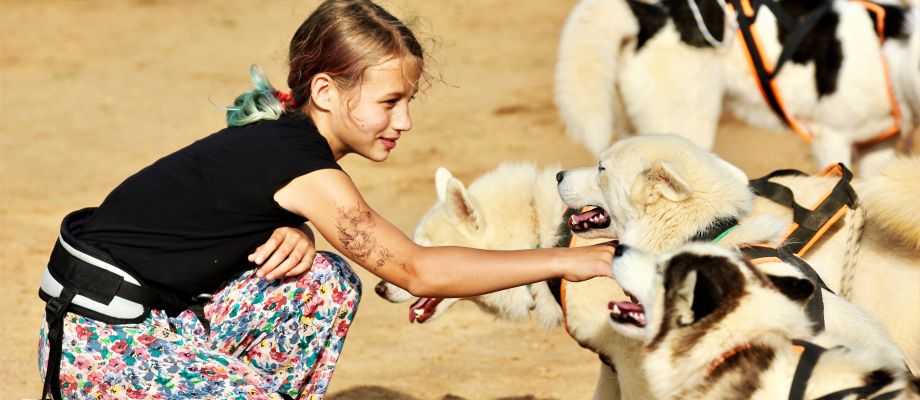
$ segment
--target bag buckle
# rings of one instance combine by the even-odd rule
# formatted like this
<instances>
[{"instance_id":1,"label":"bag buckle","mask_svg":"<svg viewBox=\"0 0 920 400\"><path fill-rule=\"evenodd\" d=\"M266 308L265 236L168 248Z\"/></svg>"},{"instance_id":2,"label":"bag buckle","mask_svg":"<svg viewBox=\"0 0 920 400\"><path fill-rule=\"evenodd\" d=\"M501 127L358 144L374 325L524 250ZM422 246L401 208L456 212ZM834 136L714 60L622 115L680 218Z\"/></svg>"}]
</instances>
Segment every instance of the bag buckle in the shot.
<instances>
[{"instance_id":1,"label":"bag buckle","mask_svg":"<svg viewBox=\"0 0 920 400\"><path fill-rule=\"evenodd\" d=\"M46 313L46 319L50 322L62 320L66 313L75 295L73 291L63 290L58 297L51 297L46 303L45 311Z\"/></svg>"}]
</instances>

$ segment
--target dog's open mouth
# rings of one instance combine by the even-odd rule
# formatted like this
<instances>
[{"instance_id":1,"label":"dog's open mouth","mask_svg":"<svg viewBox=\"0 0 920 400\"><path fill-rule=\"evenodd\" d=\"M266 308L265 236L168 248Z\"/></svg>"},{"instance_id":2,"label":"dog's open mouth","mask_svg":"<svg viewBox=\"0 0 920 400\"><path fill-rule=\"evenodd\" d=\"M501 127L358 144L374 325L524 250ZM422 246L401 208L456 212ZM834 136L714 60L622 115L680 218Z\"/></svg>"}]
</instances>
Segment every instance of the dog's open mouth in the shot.
<instances>
[{"instance_id":1,"label":"dog's open mouth","mask_svg":"<svg viewBox=\"0 0 920 400\"><path fill-rule=\"evenodd\" d=\"M610 311L610 319L616 323L623 324L628 324L642 328L646 325L646 320L644 308L636 299L632 294L624 291L632 301L612 301L608 304L608 308Z\"/></svg>"},{"instance_id":2,"label":"dog's open mouth","mask_svg":"<svg viewBox=\"0 0 920 400\"><path fill-rule=\"evenodd\" d=\"M567 222L568 226L573 232L578 233L585 232L592 229L603 229L609 227L610 223L610 219L603 208L595 207L588 210L571 216Z\"/></svg>"},{"instance_id":3,"label":"dog's open mouth","mask_svg":"<svg viewBox=\"0 0 920 400\"><path fill-rule=\"evenodd\" d=\"M435 313L436 307L440 304L443 299L441 298L420 298L410 306L409 317L409 321L410 323L414 322L423 323Z\"/></svg>"}]
</instances>

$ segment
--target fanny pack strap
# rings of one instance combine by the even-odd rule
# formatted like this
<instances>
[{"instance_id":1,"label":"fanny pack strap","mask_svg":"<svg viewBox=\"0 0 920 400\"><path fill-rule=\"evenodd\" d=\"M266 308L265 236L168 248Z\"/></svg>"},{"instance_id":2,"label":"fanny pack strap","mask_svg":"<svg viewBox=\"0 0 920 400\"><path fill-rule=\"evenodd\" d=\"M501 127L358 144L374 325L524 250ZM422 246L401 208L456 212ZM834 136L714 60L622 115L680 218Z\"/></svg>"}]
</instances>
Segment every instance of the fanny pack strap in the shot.
<instances>
[{"instance_id":1,"label":"fanny pack strap","mask_svg":"<svg viewBox=\"0 0 920 400\"><path fill-rule=\"evenodd\" d=\"M62 355L63 327L63 320L76 292L65 288L58 297L52 298L46 303L45 311L48 329L47 333L49 350L45 377L42 392L41 399L45 399L50 394L54 400L61 400L60 389L60 366Z\"/></svg>"},{"instance_id":2,"label":"fanny pack strap","mask_svg":"<svg viewBox=\"0 0 920 400\"><path fill-rule=\"evenodd\" d=\"M64 319L68 311L110 324L139 323L147 318L151 308L164 309L175 309L181 302L178 296L143 285L139 279L124 268L120 267L110 256L78 240L76 236L83 224L95 209L88 208L71 213L63 220L59 237L52 251L48 265L43 275L39 295L46 303L45 312L48 329L47 334L49 350L46 372L42 392L42 399L46 399L49 393L54 400L60 399L60 367L62 354Z\"/></svg>"}]
</instances>

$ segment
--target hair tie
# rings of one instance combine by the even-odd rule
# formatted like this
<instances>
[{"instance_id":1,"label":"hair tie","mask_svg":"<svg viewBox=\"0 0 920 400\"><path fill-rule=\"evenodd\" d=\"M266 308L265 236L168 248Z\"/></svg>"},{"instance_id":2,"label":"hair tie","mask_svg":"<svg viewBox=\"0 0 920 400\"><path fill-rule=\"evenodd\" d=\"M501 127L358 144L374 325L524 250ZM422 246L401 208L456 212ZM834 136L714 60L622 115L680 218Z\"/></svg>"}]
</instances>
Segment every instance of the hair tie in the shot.
<instances>
[{"instance_id":1,"label":"hair tie","mask_svg":"<svg viewBox=\"0 0 920 400\"><path fill-rule=\"evenodd\" d=\"M291 94L287 92L283 92L275 90L274 93L275 98L280 101L285 108L292 108L296 106L296 103Z\"/></svg>"}]
</instances>

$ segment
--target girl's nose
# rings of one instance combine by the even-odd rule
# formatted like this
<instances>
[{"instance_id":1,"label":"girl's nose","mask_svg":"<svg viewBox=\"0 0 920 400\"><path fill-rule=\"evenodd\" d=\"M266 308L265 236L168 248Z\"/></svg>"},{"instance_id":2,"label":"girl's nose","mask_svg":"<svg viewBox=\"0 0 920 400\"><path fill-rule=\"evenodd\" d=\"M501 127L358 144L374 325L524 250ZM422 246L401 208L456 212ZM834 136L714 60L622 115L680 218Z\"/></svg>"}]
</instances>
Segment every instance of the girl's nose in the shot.
<instances>
[{"instance_id":1,"label":"girl's nose","mask_svg":"<svg viewBox=\"0 0 920 400\"><path fill-rule=\"evenodd\" d=\"M398 131L402 132L411 130L412 126L412 122L408 106L404 106L394 115L393 120L393 128Z\"/></svg>"}]
</instances>

